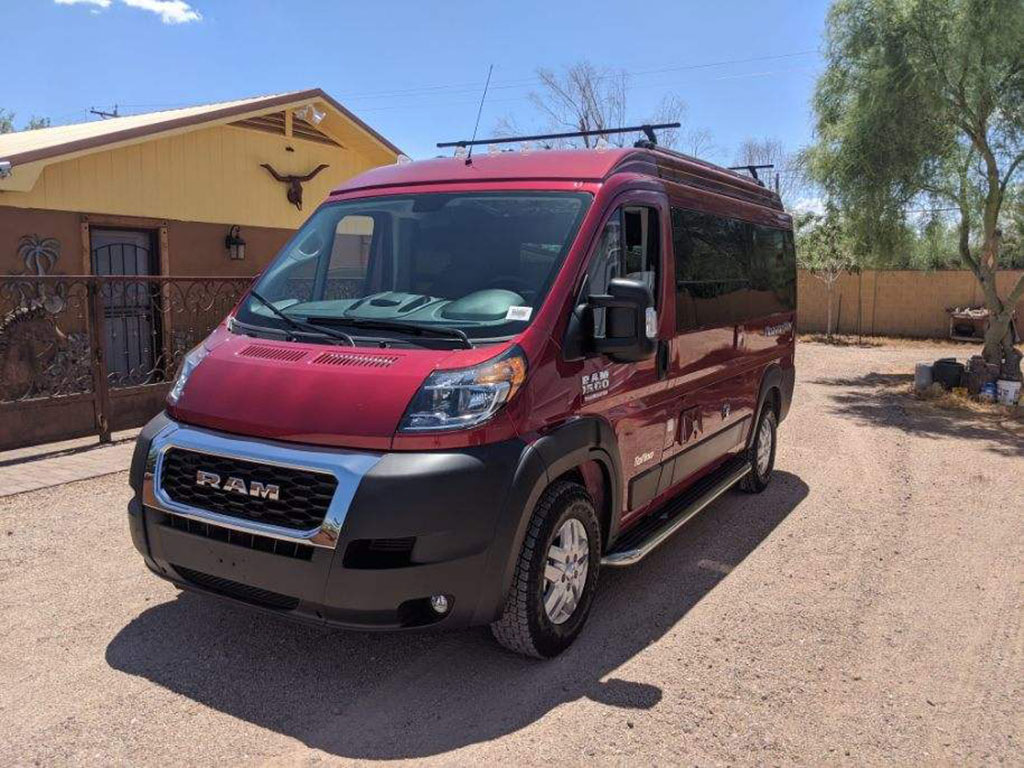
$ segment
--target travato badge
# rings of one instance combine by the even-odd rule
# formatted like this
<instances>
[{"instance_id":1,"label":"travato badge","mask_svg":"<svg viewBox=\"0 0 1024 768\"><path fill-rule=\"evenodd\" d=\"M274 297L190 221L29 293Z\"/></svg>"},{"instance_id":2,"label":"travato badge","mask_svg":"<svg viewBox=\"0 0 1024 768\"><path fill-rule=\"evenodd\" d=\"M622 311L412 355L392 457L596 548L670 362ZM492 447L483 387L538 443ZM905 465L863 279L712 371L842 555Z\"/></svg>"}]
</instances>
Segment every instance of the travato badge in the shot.
<instances>
[{"instance_id":1,"label":"travato badge","mask_svg":"<svg viewBox=\"0 0 1024 768\"><path fill-rule=\"evenodd\" d=\"M202 470L198 470L196 474L196 485L209 487L226 491L275 501L279 500L280 492L279 486L275 484L265 484L254 480L247 485L243 479L229 476L222 486L220 476L215 473Z\"/></svg>"},{"instance_id":2,"label":"travato badge","mask_svg":"<svg viewBox=\"0 0 1024 768\"><path fill-rule=\"evenodd\" d=\"M768 325L764 327L763 332L764 336L769 337L774 337L789 333L793 329L793 324L789 320L775 325Z\"/></svg>"}]
</instances>

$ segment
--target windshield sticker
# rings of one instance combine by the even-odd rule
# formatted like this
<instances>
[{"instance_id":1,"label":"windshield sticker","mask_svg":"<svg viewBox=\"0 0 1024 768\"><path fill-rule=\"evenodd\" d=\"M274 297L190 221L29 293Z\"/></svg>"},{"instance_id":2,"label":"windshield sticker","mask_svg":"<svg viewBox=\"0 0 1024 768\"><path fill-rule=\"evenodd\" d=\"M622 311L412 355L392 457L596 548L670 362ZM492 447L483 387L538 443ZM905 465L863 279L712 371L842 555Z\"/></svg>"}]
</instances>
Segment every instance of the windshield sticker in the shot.
<instances>
[{"instance_id":1,"label":"windshield sticker","mask_svg":"<svg viewBox=\"0 0 1024 768\"><path fill-rule=\"evenodd\" d=\"M532 307L528 306L521 306L515 305L508 308L506 316L506 321L528 321L532 315Z\"/></svg>"}]
</instances>

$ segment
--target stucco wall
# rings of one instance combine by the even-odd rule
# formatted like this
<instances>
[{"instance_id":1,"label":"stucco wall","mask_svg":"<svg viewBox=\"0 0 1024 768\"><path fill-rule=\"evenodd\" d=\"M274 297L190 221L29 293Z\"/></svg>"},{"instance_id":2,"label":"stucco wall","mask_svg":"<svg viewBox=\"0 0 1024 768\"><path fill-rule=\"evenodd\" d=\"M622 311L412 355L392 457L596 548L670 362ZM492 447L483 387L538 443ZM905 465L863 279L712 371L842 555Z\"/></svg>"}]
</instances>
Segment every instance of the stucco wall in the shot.
<instances>
[{"instance_id":1,"label":"stucco wall","mask_svg":"<svg viewBox=\"0 0 1024 768\"><path fill-rule=\"evenodd\" d=\"M836 285L833 297L833 324L840 332L917 337L947 337L949 332L949 320L945 308L955 306L982 305L983 297L975 277L968 271L866 271L858 275L843 275ZM807 272L801 271L798 277L798 307L799 329L804 332L822 332L826 330L827 291L824 283ZM1003 296L1009 292L1023 271L1003 271L999 274L998 287ZM1018 318L1024 318L1024 300L1017 305Z\"/></svg>"},{"instance_id":2,"label":"stucco wall","mask_svg":"<svg viewBox=\"0 0 1024 768\"><path fill-rule=\"evenodd\" d=\"M231 261L224 243L230 224L199 223L168 220L168 274L175 275L251 276L263 269L292 234L290 229L248 226L241 227L242 236L247 242L245 261ZM89 272L84 265L81 228L83 213L9 208L0 205L0 275L25 273L26 265L18 253L18 243L24 235L37 235L41 238L56 238L59 243L59 257L48 274L81 274ZM138 228L145 229L154 222L144 220Z\"/></svg>"}]
</instances>

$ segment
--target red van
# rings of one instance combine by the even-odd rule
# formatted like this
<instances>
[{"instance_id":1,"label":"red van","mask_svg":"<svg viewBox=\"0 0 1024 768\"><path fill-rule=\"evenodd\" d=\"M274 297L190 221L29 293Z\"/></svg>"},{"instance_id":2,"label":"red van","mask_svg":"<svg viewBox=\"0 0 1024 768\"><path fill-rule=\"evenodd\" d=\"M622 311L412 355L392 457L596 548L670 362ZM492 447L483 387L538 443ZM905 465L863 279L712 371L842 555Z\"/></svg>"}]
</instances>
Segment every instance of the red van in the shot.
<instances>
[{"instance_id":1,"label":"red van","mask_svg":"<svg viewBox=\"0 0 1024 768\"><path fill-rule=\"evenodd\" d=\"M187 355L162 412L140 434L132 466L129 523L134 544L154 573L184 588L226 597L300 620L362 630L490 624L497 641L515 651L544 658L559 654L581 633L603 568L633 565L734 484L749 492L761 492L771 480L779 422L787 415L793 391L796 272L792 225L777 195L748 177L641 141L635 148L504 153L407 163L369 171L334 191L294 236L224 323Z\"/></svg>"}]
</instances>

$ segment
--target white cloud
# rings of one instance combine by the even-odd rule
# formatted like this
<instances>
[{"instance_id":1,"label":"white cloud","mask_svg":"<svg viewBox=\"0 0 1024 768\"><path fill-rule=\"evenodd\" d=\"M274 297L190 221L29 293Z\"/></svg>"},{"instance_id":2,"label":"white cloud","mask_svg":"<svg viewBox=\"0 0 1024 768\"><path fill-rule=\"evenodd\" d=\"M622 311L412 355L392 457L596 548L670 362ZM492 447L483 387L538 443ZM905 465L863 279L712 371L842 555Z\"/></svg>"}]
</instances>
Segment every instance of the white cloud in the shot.
<instances>
[{"instance_id":1,"label":"white cloud","mask_svg":"<svg viewBox=\"0 0 1024 768\"><path fill-rule=\"evenodd\" d=\"M120 0L123 5L157 14L164 24L182 24L202 20L201 13L184 0ZM84 5L93 6L92 12L108 9L114 0L54 0L59 5Z\"/></svg>"},{"instance_id":2,"label":"white cloud","mask_svg":"<svg viewBox=\"0 0 1024 768\"><path fill-rule=\"evenodd\" d=\"M112 0L55 0L56 4L61 5L75 5L79 4L95 6L101 9L109 8L111 4Z\"/></svg>"},{"instance_id":3,"label":"white cloud","mask_svg":"<svg viewBox=\"0 0 1024 768\"><path fill-rule=\"evenodd\" d=\"M164 24L180 24L202 20L201 14L188 3L183 0L121 0L125 5L158 14Z\"/></svg>"}]
</instances>

